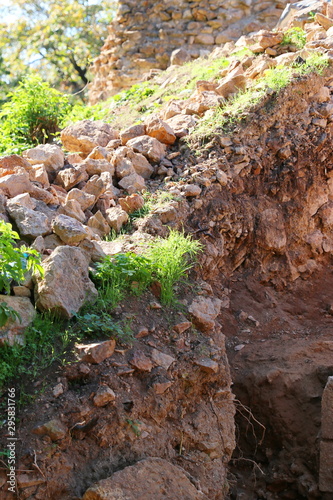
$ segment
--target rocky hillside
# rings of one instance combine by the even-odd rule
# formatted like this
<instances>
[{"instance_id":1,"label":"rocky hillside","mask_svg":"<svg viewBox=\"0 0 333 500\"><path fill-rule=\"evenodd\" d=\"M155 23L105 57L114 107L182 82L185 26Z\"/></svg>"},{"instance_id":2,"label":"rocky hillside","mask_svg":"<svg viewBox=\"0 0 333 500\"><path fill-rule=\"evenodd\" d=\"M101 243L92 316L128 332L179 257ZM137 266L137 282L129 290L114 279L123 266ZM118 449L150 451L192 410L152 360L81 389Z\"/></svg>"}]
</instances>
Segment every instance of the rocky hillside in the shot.
<instances>
[{"instance_id":1,"label":"rocky hillside","mask_svg":"<svg viewBox=\"0 0 333 500\"><path fill-rule=\"evenodd\" d=\"M1 218L14 226L23 241L41 253L44 272L31 275L22 283L12 283L11 292L0 299L19 313L22 321L12 317L2 329L2 343L24 342L24 330L39 310L53 313L51 328L75 328L91 334L78 343L70 338L60 360L44 368L39 379L24 388L37 394L34 402L20 411L17 454L17 498L59 499L164 498L205 499L240 498L328 498L332 493L332 437L326 426L332 412L330 383L326 381L332 373L330 328L332 311L330 264L333 250L333 161L332 157L333 79L331 62L333 17L330 7L322 3L320 12L299 22L290 31L262 31L216 49L209 57L188 65L172 67L113 102L104 112L110 122L84 120L68 126L61 132L62 145L48 144L0 159ZM178 307L164 304L160 281L156 280L140 296L128 295L114 308L95 310L93 304L101 294L94 276L99 263L130 251L142 257L150 241L167 240L170 230L183 231L203 245L198 264L191 272L190 284L178 286ZM109 333L114 320L123 326L130 323L131 339ZM0 473L0 485L6 498L12 498L3 468ZM264 476L251 475L243 462L255 464ZM326 383L322 436L321 429L321 398ZM231 476L227 476L228 466L238 438ZM130 283L134 293L140 284L138 277ZM288 343L291 352L282 351L282 343ZM248 438L247 425L253 429L253 436Z\"/></svg>"}]
</instances>

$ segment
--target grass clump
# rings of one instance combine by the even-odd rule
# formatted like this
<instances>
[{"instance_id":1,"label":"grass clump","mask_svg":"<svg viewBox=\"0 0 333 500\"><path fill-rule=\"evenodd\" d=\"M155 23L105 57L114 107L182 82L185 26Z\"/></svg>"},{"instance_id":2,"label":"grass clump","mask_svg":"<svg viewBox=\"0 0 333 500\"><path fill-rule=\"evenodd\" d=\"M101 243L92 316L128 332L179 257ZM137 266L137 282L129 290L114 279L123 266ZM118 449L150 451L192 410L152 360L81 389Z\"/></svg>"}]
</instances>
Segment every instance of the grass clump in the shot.
<instances>
[{"instance_id":1,"label":"grass clump","mask_svg":"<svg viewBox=\"0 0 333 500\"><path fill-rule=\"evenodd\" d=\"M19 84L17 89L12 93L8 95L9 101L3 105L0 114L0 153L19 153L38 144L49 142L59 132L61 122L69 111L70 107L68 97L60 92L52 88L37 75L29 75Z\"/></svg>"},{"instance_id":2,"label":"grass clump","mask_svg":"<svg viewBox=\"0 0 333 500\"><path fill-rule=\"evenodd\" d=\"M196 255L201 251L202 247L201 243L196 240L192 240L190 236L186 236L182 233L170 230L169 237L165 239L159 238L152 243L148 252L148 257L152 263L153 273L161 286L161 302L166 305L171 305L175 302L175 297L174 286L184 280L188 272L193 266Z\"/></svg>"},{"instance_id":3,"label":"grass clump","mask_svg":"<svg viewBox=\"0 0 333 500\"><path fill-rule=\"evenodd\" d=\"M196 256L202 247L200 243L179 232L170 230L169 236L165 239L159 238L150 243L144 255L138 255L130 252L123 254L118 254L113 257L108 256L96 265L96 271L93 278L100 291L100 302L104 308L116 306L125 296L129 292L139 296L154 281L159 281L161 289L161 303L170 306L175 302L175 285L184 280L189 270L193 267Z\"/></svg>"},{"instance_id":4,"label":"grass clump","mask_svg":"<svg viewBox=\"0 0 333 500\"><path fill-rule=\"evenodd\" d=\"M128 343L132 338L132 334L128 325L124 325L115 321L109 313L96 304L87 306L90 312L84 310L69 321L62 319L51 313L37 313L33 322L25 331L25 342L23 346L17 343L13 345L6 343L1 347L0 370L0 393L4 388L6 383L10 380L17 380L22 389L25 379L33 380L55 362L64 364L71 352L73 343L93 338L93 339L116 338L122 342Z\"/></svg>"},{"instance_id":5,"label":"grass clump","mask_svg":"<svg viewBox=\"0 0 333 500\"><path fill-rule=\"evenodd\" d=\"M149 260L145 257L136 254L131 252L117 254L114 257L106 256L101 263L96 263L96 272L93 277L100 292L100 296L99 301L106 307L110 306L115 307L125 296L129 291L139 296L145 288L146 289L151 282L152 278L152 272Z\"/></svg>"},{"instance_id":6,"label":"grass clump","mask_svg":"<svg viewBox=\"0 0 333 500\"><path fill-rule=\"evenodd\" d=\"M58 343L63 348L62 338L68 336L68 331L65 335L65 323L56 318L50 314L47 313L43 314L37 314L32 324L25 330L25 345L22 346L16 343L11 346L7 344L1 347L0 372L0 389L8 379L24 377L35 378L38 373L49 366L56 360L57 360L61 350L56 347Z\"/></svg>"}]
</instances>

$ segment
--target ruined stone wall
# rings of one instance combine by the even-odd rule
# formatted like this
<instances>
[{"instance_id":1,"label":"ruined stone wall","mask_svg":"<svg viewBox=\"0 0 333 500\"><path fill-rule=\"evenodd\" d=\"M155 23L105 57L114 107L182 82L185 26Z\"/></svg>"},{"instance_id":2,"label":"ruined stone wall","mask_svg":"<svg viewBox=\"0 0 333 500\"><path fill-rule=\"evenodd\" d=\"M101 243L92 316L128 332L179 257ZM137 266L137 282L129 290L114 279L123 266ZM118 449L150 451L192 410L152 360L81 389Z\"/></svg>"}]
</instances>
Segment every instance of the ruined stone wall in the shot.
<instances>
[{"instance_id":1,"label":"ruined stone wall","mask_svg":"<svg viewBox=\"0 0 333 500\"><path fill-rule=\"evenodd\" d=\"M243 34L274 26L287 2L283 0L274 1L248 0L208 0L204 2L200 0L169 0L165 2L156 2L152 0L120 0L116 18L109 28L109 35L102 49L101 55L94 62L93 71L95 75L90 91L90 101L94 103L116 93L123 88L127 88L141 79L144 74L155 68L164 69L169 65L171 51L182 47L188 50L193 59L230 40L236 40Z\"/></svg>"}]
</instances>

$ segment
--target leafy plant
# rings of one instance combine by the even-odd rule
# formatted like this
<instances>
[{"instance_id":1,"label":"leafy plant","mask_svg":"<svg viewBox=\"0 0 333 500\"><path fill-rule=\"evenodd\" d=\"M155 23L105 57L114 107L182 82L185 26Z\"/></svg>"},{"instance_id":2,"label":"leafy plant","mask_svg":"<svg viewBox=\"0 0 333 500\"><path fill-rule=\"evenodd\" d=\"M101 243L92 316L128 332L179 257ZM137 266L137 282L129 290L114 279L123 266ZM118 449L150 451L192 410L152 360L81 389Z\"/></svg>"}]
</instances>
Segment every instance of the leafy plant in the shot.
<instances>
[{"instance_id":1,"label":"leafy plant","mask_svg":"<svg viewBox=\"0 0 333 500\"><path fill-rule=\"evenodd\" d=\"M140 427L141 423L139 420L126 419L126 423L130 426L131 429L138 438L141 434L141 431L139 425Z\"/></svg>"},{"instance_id":2,"label":"leafy plant","mask_svg":"<svg viewBox=\"0 0 333 500\"><path fill-rule=\"evenodd\" d=\"M54 137L59 130L60 123L69 110L69 104L68 97L52 88L37 75L32 74L26 77L19 85L15 92L8 95L9 101L4 104L0 113L0 152L14 153L18 153L37 144L47 142Z\"/></svg>"},{"instance_id":3,"label":"leafy plant","mask_svg":"<svg viewBox=\"0 0 333 500\"><path fill-rule=\"evenodd\" d=\"M166 239L159 238L150 243L144 255L139 255L130 252L123 254L118 254L113 257L106 256L101 263L96 264L96 271L93 278L100 290L100 301L113 307L123 298L128 291L139 296L155 279L161 283L161 302L170 306L174 301L174 286L184 278L193 265L193 260L202 247L200 243L179 232L171 230Z\"/></svg>"},{"instance_id":4,"label":"leafy plant","mask_svg":"<svg viewBox=\"0 0 333 500\"><path fill-rule=\"evenodd\" d=\"M296 27L292 27L284 32L283 39L281 44L284 45L295 45L298 49L302 49L306 43L306 33L302 28Z\"/></svg>"}]
</instances>

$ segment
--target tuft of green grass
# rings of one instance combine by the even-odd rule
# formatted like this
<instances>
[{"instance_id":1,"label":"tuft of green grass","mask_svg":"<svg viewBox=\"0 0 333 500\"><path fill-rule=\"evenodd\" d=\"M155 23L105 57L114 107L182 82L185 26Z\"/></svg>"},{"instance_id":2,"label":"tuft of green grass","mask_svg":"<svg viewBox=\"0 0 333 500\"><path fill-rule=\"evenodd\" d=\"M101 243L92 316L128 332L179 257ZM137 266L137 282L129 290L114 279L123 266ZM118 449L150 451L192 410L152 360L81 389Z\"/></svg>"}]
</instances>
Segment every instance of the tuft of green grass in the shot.
<instances>
[{"instance_id":1,"label":"tuft of green grass","mask_svg":"<svg viewBox=\"0 0 333 500\"><path fill-rule=\"evenodd\" d=\"M151 242L143 255L138 255L130 252L105 257L102 262L96 264L96 271L93 276L96 285L100 292L99 302L104 308L115 307L129 292L139 296L154 281L158 281L161 286L161 300L163 304L170 306L175 302L174 286L185 279L189 270L193 267L196 255L202 250L202 244L181 232L170 230L168 238L158 238Z\"/></svg>"},{"instance_id":2,"label":"tuft of green grass","mask_svg":"<svg viewBox=\"0 0 333 500\"><path fill-rule=\"evenodd\" d=\"M166 305L171 306L175 301L175 293L174 289L176 284L184 281L190 269L194 266L195 258L202 249L201 243L196 240L192 240L190 236L180 232L170 230L169 236L165 239L160 238L155 240L150 246L148 253L148 258L152 261L153 274L160 283L161 287L161 302Z\"/></svg>"},{"instance_id":3,"label":"tuft of green grass","mask_svg":"<svg viewBox=\"0 0 333 500\"><path fill-rule=\"evenodd\" d=\"M126 295L126 293L131 292L136 295L139 295L148 287L152 280L152 271L149 260L145 257L131 252L117 254L114 257L106 256L102 262L96 264L96 271L93 276L93 279L100 292L99 302L106 307L115 307Z\"/></svg>"}]
</instances>

